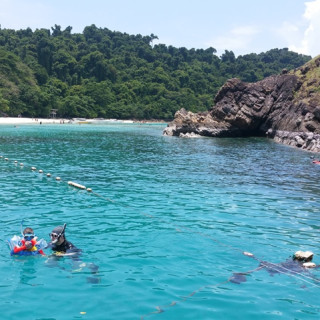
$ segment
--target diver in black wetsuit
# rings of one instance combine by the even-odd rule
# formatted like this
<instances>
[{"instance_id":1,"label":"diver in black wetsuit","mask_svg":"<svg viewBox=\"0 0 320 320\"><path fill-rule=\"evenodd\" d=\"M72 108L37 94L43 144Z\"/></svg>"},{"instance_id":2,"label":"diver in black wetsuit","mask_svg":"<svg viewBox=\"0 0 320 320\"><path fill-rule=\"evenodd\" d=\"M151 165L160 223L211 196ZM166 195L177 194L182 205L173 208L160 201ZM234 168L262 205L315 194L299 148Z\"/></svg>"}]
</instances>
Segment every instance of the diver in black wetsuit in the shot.
<instances>
[{"instance_id":1,"label":"diver in black wetsuit","mask_svg":"<svg viewBox=\"0 0 320 320\"><path fill-rule=\"evenodd\" d=\"M50 268L56 266L60 256L70 256L71 259L73 263L72 273L73 272L81 271L85 267L89 268L92 274L97 275L99 267L93 263L84 263L80 258L82 250L78 248L66 239L65 234L66 224L62 225L64 226L59 226L55 227L49 235L51 239L51 241L46 248L52 249L54 256L52 256L48 264ZM101 279L96 276L94 277L87 277L87 281L91 283L99 283ZM66 270L63 266L61 269Z\"/></svg>"},{"instance_id":2,"label":"diver in black wetsuit","mask_svg":"<svg viewBox=\"0 0 320 320\"><path fill-rule=\"evenodd\" d=\"M51 237L51 241L48 245L47 248L51 248L56 254L57 255L68 255L79 254L81 253L81 249L79 249L70 242L65 238L65 232L66 224L63 225L65 226L59 226L55 227L49 235Z\"/></svg>"}]
</instances>

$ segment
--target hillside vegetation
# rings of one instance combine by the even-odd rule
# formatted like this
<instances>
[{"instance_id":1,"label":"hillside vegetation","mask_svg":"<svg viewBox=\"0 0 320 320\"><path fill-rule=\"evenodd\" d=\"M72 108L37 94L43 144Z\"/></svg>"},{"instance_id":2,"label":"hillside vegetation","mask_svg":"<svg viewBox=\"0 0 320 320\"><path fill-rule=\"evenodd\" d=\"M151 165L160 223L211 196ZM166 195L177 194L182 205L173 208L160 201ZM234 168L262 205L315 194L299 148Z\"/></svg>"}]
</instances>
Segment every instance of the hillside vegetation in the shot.
<instances>
[{"instance_id":1,"label":"hillside vegetation","mask_svg":"<svg viewBox=\"0 0 320 320\"><path fill-rule=\"evenodd\" d=\"M320 106L320 56L318 56L308 62L300 68L290 71L298 77L300 85L295 95L295 101L303 101L304 103L314 107Z\"/></svg>"},{"instance_id":2,"label":"hillside vegetation","mask_svg":"<svg viewBox=\"0 0 320 320\"><path fill-rule=\"evenodd\" d=\"M0 29L0 112L13 116L20 115L30 117L48 117L51 109L58 109L58 117L71 117L135 119L158 119L171 120L177 110L183 107L193 112L209 110L212 106L214 96L227 79L236 77L247 82L253 82L281 72L284 68L294 69L309 61L311 57L291 52L287 49L273 49L264 53L243 55L236 58L232 51L226 51L218 58L215 48L195 49L177 48L160 44L152 45L157 36L131 35L97 27L93 25L86 27L82 33L72 33L72 26L62 30L60 26L56 25L52 29L20 30Z\"/></svg>"}]
</instances>

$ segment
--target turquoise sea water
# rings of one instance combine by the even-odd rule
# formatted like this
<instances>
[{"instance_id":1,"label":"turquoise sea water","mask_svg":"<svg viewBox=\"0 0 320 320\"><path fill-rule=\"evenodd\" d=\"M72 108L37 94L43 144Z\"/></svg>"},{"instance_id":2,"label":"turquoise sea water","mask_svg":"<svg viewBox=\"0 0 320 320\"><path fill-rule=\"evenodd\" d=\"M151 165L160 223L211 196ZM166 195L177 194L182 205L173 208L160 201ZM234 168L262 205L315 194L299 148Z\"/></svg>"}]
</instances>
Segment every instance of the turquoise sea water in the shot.
<instances>
[{"instance_id":1,"label":"turquoise sea water","mask_svg":"<svg viewBox=\"0 0 320 320\"><path fill-rule=\"evenodd\" d=\"M131 319L159 320L164 319L319 319L320 307L320 283L311 276L320 277L320 268L304 274L276 274L272 276L265 270L256 271L246 277L246 282L236 284L228 281L234 272L244 272L257 268L260 262L242 254L243 250L251 252L259 259L274 263L282 262L298 250L310 250L315 253L314 262L320 264L319 236L320 214L320 167L312 164L308 153L258 138L246 139L182 139L162 136L163 125L82 125L0 126L0 154L10 160L0 159L0 219L1 223L0 262L0 313L2 319ZM69 258L61 258L55 266L45 257L11 257L5 240L20 232L20 223L23 218L25 225L33 227L39 237L49 240L48 233L57 225L67 223L67 239L83 249L82 262L99 266L99 272L92 275L89 268L78 269ZM67 181L73 181L93 189L92 193L68 186ZM45 176L50 171L52 178ZM58 175L62 181L54 180Z\"/></svg>"}]
</instances>

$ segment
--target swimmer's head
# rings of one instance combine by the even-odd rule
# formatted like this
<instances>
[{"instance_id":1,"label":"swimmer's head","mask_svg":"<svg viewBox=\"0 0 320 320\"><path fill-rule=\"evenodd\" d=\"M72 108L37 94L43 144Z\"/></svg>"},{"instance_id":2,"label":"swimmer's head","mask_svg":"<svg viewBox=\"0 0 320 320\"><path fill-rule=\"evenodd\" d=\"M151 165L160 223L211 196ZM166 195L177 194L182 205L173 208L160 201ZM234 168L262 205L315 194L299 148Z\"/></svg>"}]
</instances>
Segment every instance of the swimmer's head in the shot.
<instances>
[{"instance_id":1,"label":"swimmer's head","mask_svg":"<svg viewBox=\"0 0 320 320\"><path fill-rule=\"evenodd\" d=\"M33 234L34 232L32 228L28 227L23 230L23 234Z\"/></svg>"},{"instance_id":2,"label":"swimmer's head","mask_svg":"<svg viewBox=\"0 0 320 320\"><path fill-rule=\"evenodd\" d=\"M28 227L24 229L23 232L23 236L26 241L30 241L35 237L33 229L29 227Z\"/></svg>"},{"instance_id":3,"label":"swimmer's head","mask_svg":"<svg viewBox=\"0 0 320 320\"><path fill-rule=\"evenodd\" d=\"M63 226L59 226L55 227L49 235L51 238L53 244L57 243L60 239L61 237L65 237L64 236L65 227Z\"/></svg>"},{"instance_id":4,"label":"swimmer's head","mask_svg":"<svg viewBox=\"0 0 320 320\"><path fill-rule=\"evenodd\" d=\"M302 251L298 251L294 254L293 259L296 260L303 262L311 262L313 258L313 252L309 251L304 252Z\"/></svg>"}]
</instances>

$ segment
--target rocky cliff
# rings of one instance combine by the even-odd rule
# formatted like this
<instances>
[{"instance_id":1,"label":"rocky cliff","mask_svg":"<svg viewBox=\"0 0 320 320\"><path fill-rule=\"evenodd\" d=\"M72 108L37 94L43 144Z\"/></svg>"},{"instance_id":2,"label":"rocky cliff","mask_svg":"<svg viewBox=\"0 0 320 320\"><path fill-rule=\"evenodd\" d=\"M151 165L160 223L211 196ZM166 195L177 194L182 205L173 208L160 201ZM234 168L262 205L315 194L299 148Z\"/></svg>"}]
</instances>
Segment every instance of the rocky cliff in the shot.
<instances>
[{"instance_id":1,"label":"rocky cliff","mask_svg":"<svg viewBox=\"0 0 320 320\"><path fill-rule=\"evenodd\" d=\"M175 118L164 131L164 135L183 136L198 135L203 136L222 137L266 136L274 139L275 141L316 152L320 152L320 55L302 67L290 72L285 71L280 75L274 75L255 83L245 83L237 79L229 79L217 94L214 100L215 105L210 111L195 114L182 109L175 114Z\"/></svg>"}]
</instances>

